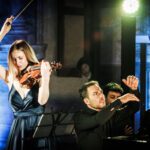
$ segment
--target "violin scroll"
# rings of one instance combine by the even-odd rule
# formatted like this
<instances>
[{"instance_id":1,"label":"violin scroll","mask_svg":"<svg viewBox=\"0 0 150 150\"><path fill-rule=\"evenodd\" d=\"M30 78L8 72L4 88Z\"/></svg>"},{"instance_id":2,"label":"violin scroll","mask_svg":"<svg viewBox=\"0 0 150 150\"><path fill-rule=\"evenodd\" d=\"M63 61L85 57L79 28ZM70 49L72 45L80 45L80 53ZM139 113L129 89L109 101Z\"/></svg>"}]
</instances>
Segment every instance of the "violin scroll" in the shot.
<instances>
[{"instance_id":1,"label":"violin scroll","mask_svg":"<svg viewBox=\"0 0 150 150\"><path fill-rule=\"evenodd\" d=\"M62 64L59 62L56 63L55 61L53 62L51 62L50 65L52 69L52 70L56 71L57 69L61 69L62 68Z\"/></svg>"}]
</instances>

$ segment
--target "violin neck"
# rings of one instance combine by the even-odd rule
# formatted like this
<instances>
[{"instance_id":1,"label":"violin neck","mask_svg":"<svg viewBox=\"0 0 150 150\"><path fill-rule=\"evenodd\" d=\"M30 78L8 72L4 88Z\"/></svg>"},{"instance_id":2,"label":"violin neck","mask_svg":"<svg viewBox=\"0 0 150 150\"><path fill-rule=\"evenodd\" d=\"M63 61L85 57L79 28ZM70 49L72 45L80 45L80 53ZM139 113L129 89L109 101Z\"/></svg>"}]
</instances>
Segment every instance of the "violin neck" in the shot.
<instances>
[{"instance_id":1,"label":"violin neck","mask_svg":"<svg viewBox=\"0 0 150 150\"><path fill-rule=\"evenodd\" d=\"M29 69L34 70L39 70L40 68L40 66L36 65L38 66L34 65L36 66L31 66L31 68Z\"/></svg>"}]
</instances>

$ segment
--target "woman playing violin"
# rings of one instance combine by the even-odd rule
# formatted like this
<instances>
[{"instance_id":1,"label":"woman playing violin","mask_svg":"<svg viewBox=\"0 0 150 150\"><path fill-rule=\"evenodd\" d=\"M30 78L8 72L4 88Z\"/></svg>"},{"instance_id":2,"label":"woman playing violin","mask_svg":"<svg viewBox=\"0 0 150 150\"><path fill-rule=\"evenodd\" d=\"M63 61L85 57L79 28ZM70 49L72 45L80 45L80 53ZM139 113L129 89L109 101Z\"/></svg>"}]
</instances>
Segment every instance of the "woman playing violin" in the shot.
<instances>
[{"instance_id":1,"label":"woman playing violin","mask_svg":"<svg viewBox=\"0 0 150 150\"><path fill-rule=\"evenodd\" d=\"M9 138L8 139L7 150L17 150L28 149L37 150L38 148L38 140L36 140L32 138L35 128L36 127L41 114L44 112L44 106L47 102L49 97L49 87L50 77L52 69L51 70L51 65L47 62L42 61L40 67L40 79L32 86L31 87L27 86L23 86L19 81L20 76L25 69L30 65L38 64L39 63L37 58L32 48L26 41L22 40L16 40L11 46L8 55L8 70L7 70L2 66L0 66L0 78L3 79L8 86L10 91L9 92L9 101L14 114L14 118L10 132ZM13 17L9 17L11 18L7 18L0 32L0 40L2 40L4 36L8 33L11 28L11 24L13 19ZM7 22L9 22L9 25L7 25Z\"/></svg>"}]
</instances>

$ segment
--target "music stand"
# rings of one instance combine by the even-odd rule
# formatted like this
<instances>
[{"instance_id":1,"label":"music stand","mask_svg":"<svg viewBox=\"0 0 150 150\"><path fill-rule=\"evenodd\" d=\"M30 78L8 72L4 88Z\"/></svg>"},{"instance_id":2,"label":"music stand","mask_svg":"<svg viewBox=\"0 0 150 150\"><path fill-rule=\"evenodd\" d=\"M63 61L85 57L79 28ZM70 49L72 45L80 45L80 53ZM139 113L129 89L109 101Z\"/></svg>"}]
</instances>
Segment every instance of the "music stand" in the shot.
<instances>
[{"instance_id":1,"label":"music stand","mask_svg":"<svg viewBox=\"0 0 150 150\"><path fill-rule=\"evenodd\" d=\"M53 130L53 141L55 145L54 145L56 150L59 149L77 149L77 143L76 136L74 128L73 113L65 112L66 113L63 112L59 113L59 114L57 118L57 120L55 120L55 128Z\"/></svg>"},{"instance_id":2,"label":"music stand","mask_svg":"<svg viewBox=\"0 0 150 150\"><path fill-rule=\"evenodd\" d=\"M73 113L61 113L61 115L59 119L56 123L55 132L55 136L68 135L72 135L74 132L74 128L73 117Z\"/></svg>"},{"instance_id":3,"label":"music stand","mask_svg":"<svg viewBox=\"0 0 150 150\"><path fill-rule=\"evenodd\" d=\"M33 138L42 138L49 137L49 136L51 133L53 126L53 117L51 113L46 113L48 114L42 114L42 116L41 116L37 126L33 135Z\"/></svg>"}]
</instances>

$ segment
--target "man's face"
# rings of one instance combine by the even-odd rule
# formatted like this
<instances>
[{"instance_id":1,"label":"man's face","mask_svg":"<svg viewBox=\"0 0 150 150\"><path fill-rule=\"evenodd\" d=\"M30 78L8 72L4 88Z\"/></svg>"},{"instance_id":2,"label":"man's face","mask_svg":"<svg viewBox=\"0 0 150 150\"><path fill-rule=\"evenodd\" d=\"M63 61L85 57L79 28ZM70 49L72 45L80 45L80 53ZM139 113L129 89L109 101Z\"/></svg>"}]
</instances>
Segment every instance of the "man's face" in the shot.
<instances>
[{"instance_id":1,"label":"man's face","mask_svg":"<svg viewBox=\"0 0 150 150\"><path fill-rule=\"evenodd\" d=\"M119 97L121 96L121 93L113 91L109 91L106 97L106 103L109 104L113 102Z\"/></svg>"},{"instance_id":2,"label":"man's face","mask_svg":"<svg viewBox=\"0 0 150 150\"><path fill-rule=\"evenodd\" d=\"M90 71L90 68L88 64L84 63L83 65L82 63L81 70L82 75L87 76L85 75L89 75Z\"/></svg>"},{"instance_id":3,"label":"man's face","mask_svg":"<svg viewBox=\"0 0 150 150\"><path fill-rule=\"evenodd\" d=\"M87 105L87 106L93 109L97 109L99 110L105 106L106 106L105 99L105 97L102 90L99 86L95 84L96 85L93 85L87 88L87 92L88 94L87 99L86 97L84 101Z\"/></svg>"}]
</instances>

